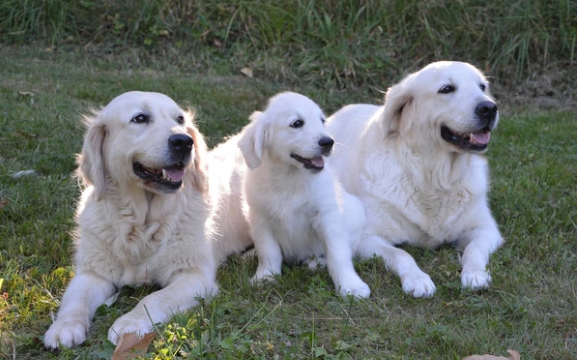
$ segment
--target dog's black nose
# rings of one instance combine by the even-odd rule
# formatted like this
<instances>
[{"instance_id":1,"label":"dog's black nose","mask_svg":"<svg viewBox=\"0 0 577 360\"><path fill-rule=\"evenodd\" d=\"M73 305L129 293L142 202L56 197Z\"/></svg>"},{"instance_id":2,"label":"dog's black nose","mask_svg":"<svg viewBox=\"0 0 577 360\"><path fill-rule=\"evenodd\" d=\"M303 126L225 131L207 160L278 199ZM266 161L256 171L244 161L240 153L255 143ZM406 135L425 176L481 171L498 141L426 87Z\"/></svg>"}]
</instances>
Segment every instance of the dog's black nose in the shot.
<instances>
[{"instance_id":1,"label":"dog's black nose","mask_svg":"<svg viewBox=\"0 0 577 360\"><path fill-rule=\"evenodd\" d=\"M323 150L327 151L331 149L334 143L334 141L332 138L328 137L322 137L318 142L319 146L323 148Z\"/></svg>"},{"instance_id":2,"label":"dog's black nose","mask_svg":"<svg viewBox=\"0 0 577 360\"><path fill-rule=\"evenodd\" d=\"M491 125L494 123L498 109L497 105L493 102L489 101L484 101L479 103L478 103L475 109L475 113L480 121L481 121L483 125Z\"/></svg>"},{"instance_id":3,"label":"dog's black nose","mask_svg":"<svg viewBox=\"0 0 577 360\"><path fill-rule=\"evenodd\" d=\"M171 150L178 153L185 155L190 153L192 149L193 143L193 139L189 136L185 134L175 134L170 136L168 141Z\"/></svg>"}]
</instances>

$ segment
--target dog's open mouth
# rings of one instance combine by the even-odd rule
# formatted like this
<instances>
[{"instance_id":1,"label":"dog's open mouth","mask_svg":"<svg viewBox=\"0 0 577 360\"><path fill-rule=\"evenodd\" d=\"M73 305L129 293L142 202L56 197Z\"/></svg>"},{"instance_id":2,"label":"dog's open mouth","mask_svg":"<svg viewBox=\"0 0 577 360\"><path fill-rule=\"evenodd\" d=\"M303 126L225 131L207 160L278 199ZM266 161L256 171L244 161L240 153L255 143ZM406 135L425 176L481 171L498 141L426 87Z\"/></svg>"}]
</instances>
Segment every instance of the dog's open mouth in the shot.
<instances>
[{"instance_id":1,"label":"dog's open mouth","mask_svg":"<svg viewBox=\"0 0 577 360\"><path fill-rule=\"evenodd\" d=\"M302 157L295 154L291 154L290 156L294 159L298 161L303 164L306 169L309 169L315 171L319 171L323 169L324 167L324 159L320 156L314 157L309 159L305 158Z\"/></svg>"},{"instance_id":2,"label":"dog's open mouth","mask_svg":"<svg viewBox=\"0 0 577 360\"><path fill-rule=\"evenodd\" d=\"M466 151L470 151L475 152L482 151L486 149L490 140L491 135L491 131L489 127L485 127L481 129L471 133L461 133L455 132L445 126L441 126L441 135L444 140Z\"/></svg>"},{"instance_id":3,"label":"dog's open mouth","mask_svg":"<svg viewBox=\"0 0 577 360\"><path fill-rule=\"evenodd\" d=\"M159 169L155 169L145 166L138 162L133 162L133 170L136 175L147 182L160 186L170 191L178 190L181 187L185 172L185 165L181 162Z\"/></svg>"}]
</instances>

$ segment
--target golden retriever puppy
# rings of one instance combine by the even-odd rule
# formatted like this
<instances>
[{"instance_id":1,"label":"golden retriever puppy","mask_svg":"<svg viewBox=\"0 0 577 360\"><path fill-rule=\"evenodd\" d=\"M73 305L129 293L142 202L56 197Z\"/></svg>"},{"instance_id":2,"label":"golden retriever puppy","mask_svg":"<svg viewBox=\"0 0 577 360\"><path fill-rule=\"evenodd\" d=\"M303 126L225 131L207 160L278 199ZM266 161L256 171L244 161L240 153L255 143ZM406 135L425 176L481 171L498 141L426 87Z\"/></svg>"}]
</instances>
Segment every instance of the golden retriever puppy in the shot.
<instances>
[{"instance_id":1,"label":"golden retriever puppy","mask_svg":"<svg viewBox=\"0 0 577 360\"><path fill-rule=\"evenodd\" d=\"M445 243L454 243L457 249L463 252L461 282L464 287L474 289L487 287L492 279L486 269L490 254L502 245L503 240L488 206L488 162L482 155L487 149L491 134L499 120L498 107L489 92L489 83L482 73L470 64L459 62L436 62L409 76L388 90L384 106L352 105L344 107L327 120L329 130L337 142L342 144L331 159L345 188L360 197L368 217L357 252L361 257L382 256L387 267L400 277L404 291L416 297L429 297L437 290L430 277L420 269L409 254L396 246L404 243L433 248Z\"/></svg>"},{"instance_id":2,"label":"golden retriever puppy","mask_svg":"<svg viewBox=\"0 0 577 360\"><path fill-rule=\"evenodd\" d=\"M343 296L351 295L362 299L370 296L370 289L357 274L353 265L353 252L365 219L363 207L359 199L351 195L342 188L324 158L330 155L334 142L324 126L325 116L317 104L303 95L288 92L273 96L264 112L256 112L251 115L251 123L241 132L238 144L249 168L245 181L246 198L249 205L249 217L250 229L258 258L258 267L253 282L280 274L283 260L297 263L306 261L312 257L326 261L327 268L337 291Z\"/></svg>"},{"instance_id":3,"label":"golden retriever puppy","mask_svg":"<svg viewBox=\"0 0 577 360\"><path fill-rule=\"evenodd\" d=\"M92 117L88 118L82 153L78 158L80 176L87 185L82 194L77 213L77 245L75 259L75 275L65 292L55 321L44 336L44 343L47 348L70 347L80 344L86 339L91 319L97 308L113 296L117 289L125 285L135 286L147 283L153 283L163 287L141 300L135 308L115 321L108 333L109 340L115 344L124 333L136 333L141 335L150 331L154 323L165 322L175 313L185 311L197 304L197 298L215 295L218 289L215 280L217 266L211 244L211 228L207 226L210 210L208 206L204 159L206 148L203 138L193 124L192 114L182 109L171 99L163 94L133 91L120 95Z\"/></svg>"}]
</instances>

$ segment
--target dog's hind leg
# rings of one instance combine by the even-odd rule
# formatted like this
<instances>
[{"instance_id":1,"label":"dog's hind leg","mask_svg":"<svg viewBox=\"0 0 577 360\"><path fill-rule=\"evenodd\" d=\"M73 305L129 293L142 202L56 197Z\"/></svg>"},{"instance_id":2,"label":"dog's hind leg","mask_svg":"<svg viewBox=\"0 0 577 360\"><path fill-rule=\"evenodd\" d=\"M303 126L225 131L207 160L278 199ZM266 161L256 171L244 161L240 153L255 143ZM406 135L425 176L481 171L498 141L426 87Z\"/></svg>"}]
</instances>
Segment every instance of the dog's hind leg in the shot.
<instances>
[{"instance_id":1,"label":"dog's hind leg","mask_svg":"<svg viewBox=\"0 0 577 360\"><path fill-rule=\"evenodd\" d=\"M401 278L402 287L404 292L417 298L424 298L432 296L435 292L436 288L430 277L419 268L412 256L405 251L394 246L379 236L373 235L365 235L359 242L357 249L357 255L363 258L370 258L374 255L380 256L384 261L387 268L396 274Z\"/></svg>"}]
</instances>

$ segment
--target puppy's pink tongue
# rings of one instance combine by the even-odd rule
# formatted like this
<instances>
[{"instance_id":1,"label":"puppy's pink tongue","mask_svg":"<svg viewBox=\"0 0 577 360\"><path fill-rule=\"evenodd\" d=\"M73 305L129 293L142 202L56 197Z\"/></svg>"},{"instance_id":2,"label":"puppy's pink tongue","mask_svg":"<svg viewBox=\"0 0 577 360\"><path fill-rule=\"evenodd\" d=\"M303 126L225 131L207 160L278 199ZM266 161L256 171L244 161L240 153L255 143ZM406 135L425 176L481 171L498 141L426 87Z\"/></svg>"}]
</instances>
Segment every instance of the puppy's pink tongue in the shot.
<instances>
[{"instance_id":1,"label":"puppy's pink tongue","mask_svg":"<svg viewBox=\"0 0 577 360\"><path fill-rule=\"evenodd\" d=\"M488 131L481 130L471 134L470 138L470 142L480 144L487 144L490 140L491 133Z\"/></svg>"},{"instance_id":2,"label":"puppy's pink tongue","mask_svg":"<svg viewBox=\"0 0 577 360\"><path fill-rule=\"evenodd\" d=\"M163 169L165 174L169 177L174 180L182 180L184 176L184 169L177 169L171 168L173 169Z\"/></svg>"},{"instance_id":3,"label":"puppy's pink tongue","mask_svg":"<svg viewBox=\"0 0 577 360\"><path fill-rule=\"evenodd\" d=\"M311 161L314 166L320 168L324 167L324 160L323 158L319 156L319 157L312 158Z\"/></svg>"}]
</instances>

